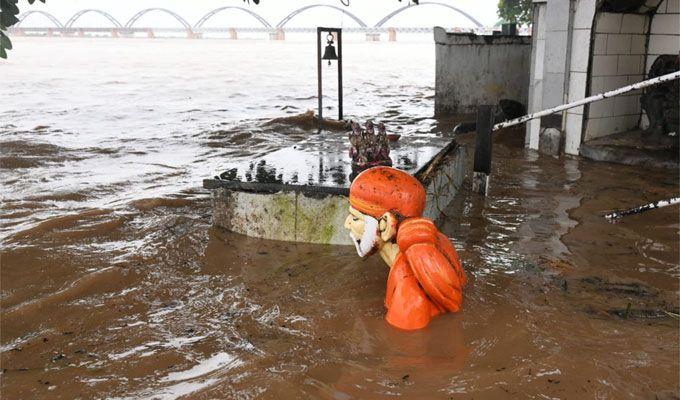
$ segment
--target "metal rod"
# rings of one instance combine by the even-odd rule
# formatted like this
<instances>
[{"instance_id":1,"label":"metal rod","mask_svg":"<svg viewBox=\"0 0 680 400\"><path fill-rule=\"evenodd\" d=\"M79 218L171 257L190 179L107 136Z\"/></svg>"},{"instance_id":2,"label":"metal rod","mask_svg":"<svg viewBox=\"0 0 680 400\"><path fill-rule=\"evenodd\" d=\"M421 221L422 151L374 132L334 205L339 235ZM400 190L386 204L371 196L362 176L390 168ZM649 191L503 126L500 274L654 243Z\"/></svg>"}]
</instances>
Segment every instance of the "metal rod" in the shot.
<instances>
[{"instance_id":1,"label":"metal rod","mask_svg":"<svg viewBox=\"0 0 680 400\"><path fill-rule=\"evenodd\" d=\"M338 28L337 32L338 48L338 116L338 120L343 120L343 102L342 67L342 30Z\"/></svg>"},{"instance_id":2,"label":"metal rod","mask_svg":"<svg viewBox=\"0 0 680 400\"><path fill-rule=\"evenodd\" d=\"M643 205L641 206L623 210L615 210L608 213L604 215L605 218L610 219L614 219L622 217L627 215L636 214L653 209L660 208L680 203L680 197L675 197L670 199L657 201Z\"/></svg>"},{"instance_id":3,"label":"metal rod","mask_svg":"<svg viewBox=\"0 0 680 400\"><path fill-rule=\"evenodd\" d=\"M650 86L666 82L680 78L680 70L676 72L664 75L634 84L610 91L592 96L579 100L551 108L533 113L494 125L493 130L496 130L512 126L534 119L586 104L612 97L635 90L641 89Z\"/></svg>"},{"instance_id":4,"label":"metal rod","mask_svg":"<svg viewBox=\"0 0 680 400\"><path fill-rule=\"evenodd\" d=\"M322 115L322 63L321 56L322 58L321 51L321 36L322 28L318 27L317 30L317 65L318 87L318 111L319 125L319 129L321 129L321 122L323 118Z\"/></svg>"}]
</instances>

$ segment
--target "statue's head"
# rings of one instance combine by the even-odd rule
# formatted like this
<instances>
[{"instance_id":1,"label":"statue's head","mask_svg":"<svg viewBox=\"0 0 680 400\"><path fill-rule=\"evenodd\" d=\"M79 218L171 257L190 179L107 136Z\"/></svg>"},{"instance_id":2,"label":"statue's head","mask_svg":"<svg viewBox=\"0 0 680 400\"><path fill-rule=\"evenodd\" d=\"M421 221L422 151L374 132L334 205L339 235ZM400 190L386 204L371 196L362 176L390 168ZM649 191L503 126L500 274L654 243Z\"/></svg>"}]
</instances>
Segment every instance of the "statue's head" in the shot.
<instances>
[{"instance_id":1,"label":"statue's head","mask_svg":"<svg viewBox=\"0 0 680 400\"><path fill-rule=\"evenodd\" d=\"M351 186L349 199L350 203L349 214L345 222L345 226L350 232L350 236L354 242L358 253L362 257L371 254L386 244L395 241L397 231L400 223L407 218L420 217L425 207L425 190L420 182L408 173L389 167L380 166L368 169L359 174L354 180Z\"/></svg>"}]
</instances>

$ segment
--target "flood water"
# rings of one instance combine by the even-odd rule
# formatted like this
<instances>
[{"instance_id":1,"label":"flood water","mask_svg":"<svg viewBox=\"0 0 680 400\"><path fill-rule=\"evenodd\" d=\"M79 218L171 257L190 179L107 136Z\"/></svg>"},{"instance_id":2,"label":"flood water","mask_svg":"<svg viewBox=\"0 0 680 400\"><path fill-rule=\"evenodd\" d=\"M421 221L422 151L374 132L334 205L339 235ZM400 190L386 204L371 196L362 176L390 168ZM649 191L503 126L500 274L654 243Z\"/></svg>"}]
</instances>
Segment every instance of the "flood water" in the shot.
<instances>
[{"instance_id":1,"label":"flood water","mask_svg":"<svg viewBox=\"0 0 680 400\"><path fill-rule=\"evenodd\" d=\"M305 124L266 124L270 119L299 114L316 106L316 76L313 43L238 40L16 38L9 62L1 61L0 111L1 255L0 287L0 390L3 399L34 399L395 398L627 398L672 399L680 395L678 299L680 254L678 207L669 207L609 223L600 212L679 195L678 171L654 170L539 155L523 148L523 130L502 131L495 140L491 191L486 199L469 192L467 185L446 211L439 228L454 241L470 279L462 312L438 317L426 330L401 332L385 324L383 302L388 269L378 257L359 260L353 247L310 245L251 239L211 227L210 194L201 188L201 181L243 162L308 139L317 130ZM434 46L428 38L412 43L364 43L358 38L345 44L345 115L384 121L390 131L425 142L450 138L452 122L433 119ZM468 133L457 140L471 146L475 138ZM335 94L329 83L327 105Z\"/></svg>"}]
</instances>

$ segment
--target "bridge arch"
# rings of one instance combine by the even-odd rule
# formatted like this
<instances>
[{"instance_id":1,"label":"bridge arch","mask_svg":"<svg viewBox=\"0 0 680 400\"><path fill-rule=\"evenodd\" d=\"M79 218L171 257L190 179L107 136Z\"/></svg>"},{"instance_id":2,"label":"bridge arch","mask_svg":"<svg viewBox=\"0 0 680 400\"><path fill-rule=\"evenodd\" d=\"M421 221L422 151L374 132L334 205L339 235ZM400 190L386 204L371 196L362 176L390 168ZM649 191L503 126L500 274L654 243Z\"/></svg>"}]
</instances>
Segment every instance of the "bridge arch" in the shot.
<instances>
[{"instance_id":1,"label":"bridge arch","mask_svg":"<svg viewBox=\"0 0 680 400\"><path fill-rule=\"evenodd\" d=\"M124 27L127 28L132 28L136 21L143 16L149 12L156 11L160 11L170 15L183 25L184 28L191 30L191 25L183 18L179 15L174 12L164 8L149 8L140 11L128 20Z\"/></svg>"},{"instance_id":2,"label":"bridge arch","mask_svg":"<svg viewBox=\"0 0 680 400\"><path fill-rule=\"evenodd\" d=\"M362 27L368 27L363 21L353 14L342 8L336 6L323 4L316 4L314 5L309 5L296 10L292 12L281 20L276 27L278 28L282 28L293 18L299 14L309 9L318 7L322 7L331 8L339 11L350 17Z\"/></svg>"},{"instance_id":3,"label":"bridge arch","mask_svg":"<svg viewBox=\"0 0 680 400\"><path fill-rule=\"evenodd\" d=\"M19 21L16 25L16 27L20 27L19 26L25 19L27 17L33 14L40 14L46 17L52 22L59 28L62 28L63 26L59 20L51 14L47 12L38 10L32 10L22 14L18 16Z\"/></svg>"},{"instance_id":4,"label":"bridge arch","mask_svg":"<svg viewBox=\"0 0 680 400\"><path fill-rule=\"evenodd\" d=\"M426 2L422 1L415 7L419 7L427 5L435 5L445 7L449 9L453 10L467 18L470 21L475 24L478 28L483 26L480 22L470 15L464 11L456 7L452 6L448 4L437 2ZM397 15L413 7L410 3L409 5L405 6L390 13L380 20L375 26L375 28L380 28L388 21Z\"/></svg>"},{"instance_id":5,"label":"bridge arch","mask_svg":"<svg viewBox=\"0 0 680 400\"><path fill-rule=\"evenodd\" d=\"M83 15L87 13L92 12L99 14L103 16L113 23L116 28L122 28L121 23L115 18L109 14L103 11L95 9L87 9L76 12L64 25L65 28L71 28L76 21Z\"/></svg>"},{"instance_id":6,"label":"bridge arch","mask_svg":"<svg viewBox=\"0 0 680 400\"><path fill-rule=\"evenodd\" d=\"M248 9L236 6L227 6L221 7L216 9L209 12L199 19L197 23L193 26L196 28L202 27L204 23L218 13L224 10L230 9L234 9L243 11L247 13L257 19L263 26L267 28L271 28L271 24L258 14Z\"/></svg>"}]
</instances>

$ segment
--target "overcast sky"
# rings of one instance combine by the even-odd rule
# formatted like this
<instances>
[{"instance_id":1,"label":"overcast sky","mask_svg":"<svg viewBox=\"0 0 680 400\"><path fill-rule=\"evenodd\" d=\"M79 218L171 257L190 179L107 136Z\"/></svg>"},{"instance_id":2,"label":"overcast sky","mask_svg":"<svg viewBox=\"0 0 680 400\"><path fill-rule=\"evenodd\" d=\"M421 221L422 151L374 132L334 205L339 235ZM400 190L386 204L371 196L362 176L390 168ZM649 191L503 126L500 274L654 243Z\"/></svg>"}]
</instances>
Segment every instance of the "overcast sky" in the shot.
<instances>
[{"instance_id":1,"label":"overcast sky","mask_svg":"<svg viewBox=\"0 0 680 400\"><path fill-rule=\"evenodd\" d=\"M303 6L314 4L325 4L340 7L355 15L371 27L387 14L406 5L408 0L350 0L350 7L344 7L339 0L261 0L259 5L245 3L241 0L51 0L47 0L47 4L36 3L30 5L25 1L20 2L21 11L34 10L43 10L52 14L64 23L77 11L85 9L98 9L108 12L123 24L137 12L145 8L162 7L173 11L182 16L192 25L208 12L216 8L227 6L239 6L257 13L274 25L291 12ZM386 25L397 26L417 26L472 27L472 23L465 17L453 10L449 10L443 7L422 4L398 15ZM317 26L321 25L356 26L355 22L349 17L338 11L327 8L315 8L302 13L290 22L290 26ZM441 3L445 3L463 10L486 26L493 26L498 19L496 12L498 0L437 0ZM217 15L204 26L258 26L258 21L239 10L227 10ZM139 26L151 26L155 27L178 26L176 21L160 12L154 12L146 15L139 20ZM84 15L75 26L108 26L108 22L101 16L91 13ZM24 24L35 26L48 26L47 20L37 15L32 15Z\"/></svg>"}]
</instances>

